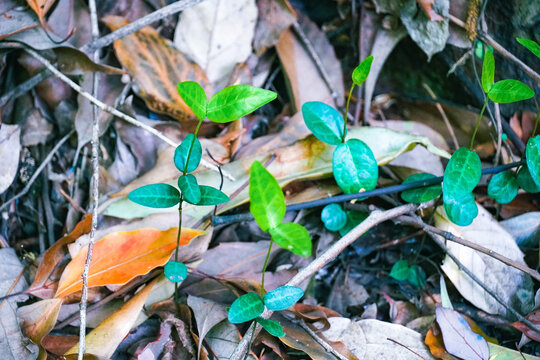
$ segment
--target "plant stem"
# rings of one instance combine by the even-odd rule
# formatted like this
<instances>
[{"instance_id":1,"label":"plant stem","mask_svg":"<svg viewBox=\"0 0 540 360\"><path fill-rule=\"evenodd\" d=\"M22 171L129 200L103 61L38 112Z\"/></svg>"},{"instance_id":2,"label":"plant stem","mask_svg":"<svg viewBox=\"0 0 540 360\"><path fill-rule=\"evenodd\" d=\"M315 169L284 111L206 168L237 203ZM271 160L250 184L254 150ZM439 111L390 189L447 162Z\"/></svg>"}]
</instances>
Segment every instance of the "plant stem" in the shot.
<instances>
[{"instance_id":1,"label":"plant stem","mask_svg":"<svg viewBox=\"0 0 540 360\"><path fill-rule=\"evenodd\" d=\"M470 145L468 149L473 150L474 141L484 112L488 103L489 98L488 97L486 93L485 103L484 101L484 103L475 126L471 139Z\"/></svg>"},{"instance_id":2,"label":"plant stem","mask_svg":"<svg viewBox=\"0 0 540 360\"><path fill-rule=\"evenodd\" d=\"M353 83L351 86L346 103L346 107L344 119L343 137L342 139L344 143L345 141L346 131L347 127L347 123L348 113L350 101L355 84Z\"/></svg>"},{"instance_id":3,"label":"plant stem","mask_svg":"<svg viewBox=\"0 0 540 360\"><path fill-rule=\"evenodd\" d=\"M179 245L181 236L182 224L182 210L183 198L181 194L180 196L180 200L178 209L179 215L179 223L178 227L177 240L175 254L175 262L178 262L178 257ZM175 282L174 301L176 303L178 299L178 282Z\"/></svg>"},{"instance_id":4,"label":"plant stem","mask_svg":"<svg viewBox=\"0 0 540 360\"><path fill-rule=\"evenodd\" d=\"M273 240L271 239L264 263L262 270L261 289L261 296L264 296L265 292L264 284L265 280L265 273L268 263L272 247L273 243Z\"/></svg>"}]
</instances>

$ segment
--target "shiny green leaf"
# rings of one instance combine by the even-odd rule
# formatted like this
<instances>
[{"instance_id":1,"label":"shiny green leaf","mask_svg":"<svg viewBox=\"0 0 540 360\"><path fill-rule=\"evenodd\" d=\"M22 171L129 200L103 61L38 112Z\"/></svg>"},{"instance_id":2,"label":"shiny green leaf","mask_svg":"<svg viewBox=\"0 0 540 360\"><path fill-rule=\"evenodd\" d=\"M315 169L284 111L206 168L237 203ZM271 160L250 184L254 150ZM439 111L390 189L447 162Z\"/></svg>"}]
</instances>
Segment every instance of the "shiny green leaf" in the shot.
<instances>
[{"instance_id":1,"label":"shiny green leaf","mask_svg":"<svg viewBox=\"0 0 540 360\"><path fill-rule=\"evenodd\" d=\"M398 281L404 281L408 278L409 274L409 266L407 261L405 260L400 260L394 264L389 275L393 278Z\"/></svg>"},{"instance_id":2,"label":"shiny green leaf","mask_svg":"<svg viewBox=\"0 0 540 360\"><path fill-rule=\"evenodd\" d=\"M309 130L320 140L331 145L336 145L341 144L344 138L344 120L337 110L327 104L317 101L303 103L302 110L304 121Z\"/></svg>"},{"instance_id":3,"label":"shiny green leaf","mask_svg":"<svg viewBox=\"0 0 540 360\"><path fill-rule=\"evenodd\" d=\"M236 120L244 116L249 114L264 105L275 99L277 95L275 92L247 85L234 85L225 88L214 95L208 102L206 115L212 122L225 123Z\"/></svg>"},{"instance_id":4,"label":"shiny green leaf","mask_svg":"<svg viewBox=\"0 0 540 360\"><path fill-rule=\"evenodd\" d=\"M172 282L176 282L179 283L186 279L188 274L188 270L185 264L180 262L173 261L169 261L164 268L164 273L166 278Z\"/></svg>"},{"instance_id":5,"label":"shiny green leaf","mask_svg":"<svg viewBox=\"0 0 540 360\"><path fill-rule=\"evenodd\" d=\"M419 288L423 287L425 284L426 279L426 275L423 269L418 265L414 264L408 270L408 272L407 281L412 285Z\"/></svg>"},{"instance_id":6,"label":"shiny green leaf","mask_svg":"<svg viewBox=\"0 0 540 360\"><path fill-rule=\"evenodd\" d=\"M175 165L179 171L188 173L194 171L198 166L201 160L202 154L202 149L201 145L199 141L194 134L188 134L184 139L180 145L176 148L174 156L174 161ZM189 164L187 161L189 154ZM191 153L189 152L191 147Z\"/></svg>"},{"instance_id":7,"label":"shiny green leaf","mask_svg":"<svg viewBox=\"0 0 540 360\"><path fill-rule=\"evenodd\" d=\"M180 199L180 192L173 186L166 184L158 183L160 184L152 184L141 187L130 192L128 196L129 200L141 205L154 208L169 208L179 203Z\"/></svg>"},{"instance_id":8,"label":"shiny green leaf","mask_svg":"<svg viewBox=\"0 0 540 360\"><path fill-rule=\"evenodd\" d=\"M249 183L250 211L254 217L257 223L263 231L267 231L278 226L283 221L285 214L285 199L282 191L278 183L272 175L264 168L260 162L256 161L251 165Z\"/></svg>"},{"instance_id":9,"label":"shiny green leaf","mask_svg":"<svg viewBox=\"0 0 540 360\"><path fill-rule=\"evenodd\" d=\"M509 171L505 171L497 174L493 176L489 183L488 188L488 193L489 197L501 204L505 204L511 202L517 195L519 188L516 178L513 173Z\"/></svg>"},{"instance_id":10,"label":"shiny green leaf","mask_svg":"<svg viewBox=\"0 0 540 360\"><path fill-rule=\"evenodd\" d=\"M347 214L343 210L339 204L329 204L322 209L321 215L321 219L328 230L333 231L338 231L344 227L347 223Z\"/></svg>"},{"instance_id":11,"label":"shiny green leaf","mask_svg":"<svg viewBox=\"0 0 540 360\"><path fill-rule=\"evenodd\" d=\"M352 74L352 79L355 85L360 86L367 78L368 77L373 60L373 56L369 56L361 62L354 70Z\"/></svg>"},{"instance_id":12,"label":"shiny green leaf","mask_svg":"<svg viewBox=\"0 0 540 360\"><path fill-rule=\"evenodd\" d=\"M496 82L491 88L488 93L488 97L494 102L499 103L508 103L515 102L528 99L534 96L534 91L527 86L523 83L517 80L508 79Z\"/></svg>"},{"instance_id":13,"label":"shiny green leaf","mask_svg":"<svg viewBox=\"0 0 540 360\"><path fill-rule=\"evenodd\" d=\"M492 53L487 49L486 49L483 61L483 66L482 71L481 82L484 92L488 93L493 85L494 79L495 66L494 57Z\"/></svg>"},{"instance_id":14,"label":"shiny green leaf","mask_svg":"<svg viewBox=\"0 0 540 360\"><path fill-rule=\"evenodd\" d=\"M464 147L462 147L453 154L444 172L443 189L443 193L446 195L451 195L455 197L461 195L470 194L477 185L481 177L481 164L479 156L474 152Z\"/></svg>"},{"instance_id":15,"label":"shiny green leaf","mask_svg":"<svg viewBox=\"0 0 540 360\"><path fill-rule=\"evenodd\" d=\"M191 204L198 204L201 199L201 191L196 178L190 174L186 174L188 175L183 175L179 177L178 181L178 185L182 194L184 200Z\"/></svg>"},{"instance_id":16,"label":"shiny green leaf","mask_svg":"<svg viewBox=\"0 0 540 360\"><path fill-rule=\"evenodd\" d=\"M309 257L312 252L312 242L308 231L301 225L294 223L287 222L270 229L269 230L272 240L281 247L303 257Z\"/></svg>"},{"instance_id":17,"label":"shiny green leaf","mask_svg":"<svg viewBox=\"0 0 540 360\"><path fill-rule=\"evenodd\" d=\"M201 200L195 205L204 206L209 206L218 205L229 201L229 197L224 193L218 189L214 188L210 186L203 185L199 185L201 193Z\"/></svg>"},{"instance_id":18,"label":"shiny green leaf","mask_svg":"<svg viewBox=\"0 0 540 360\"><path fill-rule=\"evenodd\" d=\"M536 184L540 186L540 135L530 138L527 143L526 150L526 160L527 164L531 177Z\"/></svg>"},{"instance_id":19,"label":"shiny green leaf","mask_svg":"<svg viewBox=\"0 0 540 360\"><path fill-rule=\"evenodd\" d=\"M532 52L536 57L540 58L540 45L536 42L532 40L523 38L516 38L517 41L522 45Z\"/></svg>"},{"instance_id":20,"label":"shiny green leaf","mask_svg":"<svg viewBox=\"0 0 540 360\"><path fill-rule=\"evenodd\" d=\"M462 226L467 226L471 224L478 214L478 208L475 202L474 195L471 193L467 193L465 194L459 194L455 196L443 194L443 198L444 208L449 219L451 221L457 225Z\"/></svg>"},{"instance_id":21,"label":"shiny green leaf","mask_svg":"<svg viewBox=\"0 0 540 360\"><path fill-rule=\"evenodd\" d=\"M281 325L278 321L276 321L269 319L265 319L261 317L257 317L256 320L267 332L276 337L280 337L285 336L285 334Z\"/></svg>"},{"instance_id":22,"label":"shiny green leaf","mask_svg":"<svg viewBox=\"0 0 540 360\"><path fill-rule=\"evenodd\" d=\"M373 189L377 186L378 172L377 162L370 148L363 141L356 139L349 139L346 143L338 145L334 151L333 156L333 171L335 179L340 188L347 194L355 193L363 191L368 191Z\"/></svg>"},{"instance_id":23,"label":"shiny green leaf","mask_svg":"<svg viewBox=\"0 0 540 360\"><path fill-rule=\"evenodd\" d=\"M270 310L274 311L278 311L286 309L295 304L304 294L303 290L300 288L292 286L282 286L268 292L264 296L264 303L266 307Z\"/></svg>"},{"instance_id":24,"label":"shiny green leaf","mask_svg":"<svg viewBox=\"0 0 540 360\"><path fill-rule=\"evenodd\" d=\"M203 88L197 83L193 81L184 81L177 84L177 90L179 94L182 99L191 109L194 113L200 120L205 120L206 114L207 98Z\"/></svg>"},{"instance_id":25,"label":"shiny green leaf","mask_svg":"<svg viewBox=\"0 0 540 360\"><path fill-rule=\"evenodd\" d=\"M414 189L406 190L401 193L401 198L405 201L411 203L420 203L429 201L436 198L442 194L442 188L440 184L434 184L427 186L423 187ZM428 173L418 173L410 176L405 179L402 184L406 184L430 179L436 178L436 176Z\"/></svg>"},{"instance_id":26,"label":"shiny green leaf","mask_svg":"<svg viewBox=\"0 0 540 360\"><path fill-rule=\"evenodd\" d=\"M229 310L228 317L229 321L234 324L241 323L252 320L258 317L264 310L264 305L260 297L254 292L250 292L237 298L232 304Z\"/></svg>"},{"instance_id":27,"label":"shiny green leaf","mask_svg":"<svg viewBox=\"0 0 540 360\"><path fill-rule=\"evenodd\" d=\"M341 229L339 230L340 236L344 236L367 218L369 214L365 212L357 211L348 211L346 212L347 216L347 222L345 226Z\"/></svg>"},{"instance_id":28,"label":"shiny green leaf","mask_svg":"<svg viewBox=\"0 0 540 360\"><path fill-rule=\"evenodd\" d=\"M540 185L537 185L532 178L527 165L525 163L520 169L517 174L517 182L520 188L521 188L527 192L532 193L536 193L540 192Z\"/></svg>"}]
</instances>

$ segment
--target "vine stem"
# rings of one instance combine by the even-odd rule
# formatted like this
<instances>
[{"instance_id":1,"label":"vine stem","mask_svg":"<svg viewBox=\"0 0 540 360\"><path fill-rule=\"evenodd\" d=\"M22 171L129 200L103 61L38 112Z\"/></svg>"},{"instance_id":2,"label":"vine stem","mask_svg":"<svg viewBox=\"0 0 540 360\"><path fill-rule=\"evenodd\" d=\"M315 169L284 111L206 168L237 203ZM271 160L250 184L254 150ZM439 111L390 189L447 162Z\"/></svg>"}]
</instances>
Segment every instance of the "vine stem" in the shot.
<instances>
[{"instance_id":1,"label":"vine stem","mask_svg":"<svg viewBox=\"0 0 540 360\"><path fill-rule=\"evenodd\" d=\"M262 270L261 287L261 296L264 296L265 292L266 292L264 287L265 277L265 273L268 263L272 248L273 244L273 239L271 239L264 263Z\"/></svg>"},{"instance_id":2,"label":"vine stem","mask_svg":"<svg viewBox=\"0 0 540 360\"><path fill-rule=\"evenodd\" d=\"M485 110L487 106L489 98L486 94L486 97L482 108L477 121L472 135L470 144L469 148L472 152L473 149L474 141L478 130L480 125L481 120L483 116Z\"/></svg>"},{"instance_id":3,"label":"vine stem","mask_svg":"<svg viewBox=\"0 0 540 360\"><path fill-rule=\"evenodd\" d=\"M346 133L347 125L347 121L349 108L350 100L351 99L353 90L355 86L354 82L351 86L346 103L346 107L345 112L344 121L343 136L342 141L345 142Z\"/></svg>"}]
</instances>

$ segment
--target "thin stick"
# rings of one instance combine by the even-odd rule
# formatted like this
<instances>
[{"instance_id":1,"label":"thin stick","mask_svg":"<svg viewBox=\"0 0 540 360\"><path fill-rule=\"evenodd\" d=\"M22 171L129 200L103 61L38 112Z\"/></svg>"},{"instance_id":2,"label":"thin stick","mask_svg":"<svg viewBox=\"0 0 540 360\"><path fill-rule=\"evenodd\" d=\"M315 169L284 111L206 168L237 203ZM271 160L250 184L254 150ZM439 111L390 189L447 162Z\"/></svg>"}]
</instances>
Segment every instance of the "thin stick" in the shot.
<instances>
[{"instance_id":1,"label":"thin stick","mask_svg":"<svg viewBox=\"0 0 540 360\"><path fill-rule=\"evenodd\" d=\"M0 108L2 108L10 99L15 98L25 93L33 88L42 81L49 77L51 74L48 70L43 70L37 74L20 84L0 97Z\"/></svg>"},{"instance_id":2,"label":"thin stick","mask_svg":"<svg viewBox=\"0 0 540 360\"><path fill-rule=\"evenodd\" d=\"M422 84L424 88L432 98L435 102L435 104L440 114L443 119L453 141L455 149L457 149L460 147L456 136L448 118L442 106L439 102L436 101L436 96L434 92L432 90L426 83L422 83Z\"/></svg>"},{"instance_id":3,"label":"thin stick","mask_svg":"<svg viewBox=\"0 0 540 360\"><path fill-rule=\"evenodd\" d=\"M22 191L17 194L8 200L2 205L0 207L0 212L6 208L14 201L25 195L28 192L35 181L60 148L69 138L73 134L75 130L72 130L62 138L55 146L47 156L42 162L38 168L34 173Z\"/></svg>"}]
</instances>

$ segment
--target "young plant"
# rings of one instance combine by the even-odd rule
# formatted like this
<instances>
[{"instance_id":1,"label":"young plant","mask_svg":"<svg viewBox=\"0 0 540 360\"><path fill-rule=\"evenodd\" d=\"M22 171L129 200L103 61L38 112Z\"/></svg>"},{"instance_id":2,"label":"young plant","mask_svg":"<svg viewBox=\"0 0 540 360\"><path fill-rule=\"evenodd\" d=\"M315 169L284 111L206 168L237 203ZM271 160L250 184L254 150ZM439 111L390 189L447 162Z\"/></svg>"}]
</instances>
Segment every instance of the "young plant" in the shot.
<instances>
[{"instance_id":1,"label":"young plant","mask_svg":"<svg viewBox=\"0 0 540 360\"><path fill-rule=\"evenodd\" d=\"M188 134L176 149L174 155L174 164L181 174L177 180L178 189L170 184L152 184L141 187L131 192L128 197L131 201L144 206L155 208L167 208L178 205L179 219L175 260L167 263L164 268L165 276L176 285L184 280L188 274L187 266L178 261L178 251L182 228L182 207L184 202L197 206L211 206L221 204L229 200L228 196L219 189L205 185L199 185L195 176L191 173L197 169L202 157L202 148L197 136L200 127L206 118L216 123L225 123L237 120L276 98L277 94L270 91L246 85L236 85L230 86L218 92L208 100L203 88L198 83L191 81L186 81L178 84L177 89L183 101L188 105L199 120L194 133Z\"/></svg>"},{"instance_id":2,"label":"young plant","mask_svg":"<svg viewBox=\"0 0 540 360\"><path fill-rule=\"evenodd\" d=\"M409 266L407 260L400 260L394 264L389 275L393 278L398 281L406 281L415 287L420 288L424 286L426 279L426 275L422 268L418 265Z\"/></svg>"},{"instance_id":3,"label":"young plant","mask_svg":"<svg viewBox=\"0 0 540 360\"><path fill-rule=\"evenodd\" d=\"M302 225L288 222L283 223L286 207L284 195L276 179L264 168L260 162L256 161L251 166L249 183L250 211L261 229L270 233L271 239L266 257L262 268L261 291L262 299L258 294L251 292L241 296L233 302L228 314L228 318L231 323L241 323L255 319L266 331L275 336L285 336L282 327L278 322L260 317L265 308L275 311L284 310L295 304L303 295L303 290L297 287L289 286L282 286L267 293L264 287L265 273L272 247L274 242L281 247L298 255L306 257L310 256L312 251L312 243L309 233Z\"/></svg>"}]
</instances>

